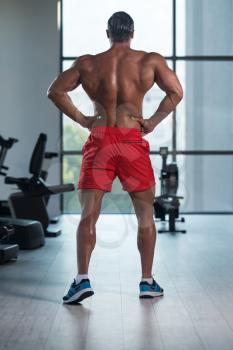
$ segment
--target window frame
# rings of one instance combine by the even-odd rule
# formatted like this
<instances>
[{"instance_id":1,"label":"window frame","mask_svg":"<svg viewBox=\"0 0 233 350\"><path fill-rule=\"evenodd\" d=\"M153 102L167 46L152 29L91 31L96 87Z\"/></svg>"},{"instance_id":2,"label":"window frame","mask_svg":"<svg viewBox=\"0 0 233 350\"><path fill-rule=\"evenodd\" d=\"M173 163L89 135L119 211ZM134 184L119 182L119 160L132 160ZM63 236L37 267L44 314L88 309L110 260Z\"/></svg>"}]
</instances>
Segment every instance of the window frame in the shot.
<instances>
[{"instance_id":1,"label":"window frame","mask_svg":"<svg viewBox=\"0 0 233 350\"><path fill-rule=\"evenodd\" d=\"M177 27L176 23L177 17L176 10L177 12L177 0L172 0L172 56L165 56L165 60L166 59L171 61L174 72L176 72L177 62L180 61L233 61L233 55L191 55L183 56L177 55ZM172 157L172 161L176 161L177 156L182 155L188 156L191 155L199 155L203 156L207 155L218 156L220 155L232 157L233 153L233 150L177 150L176 125L176 109L172 114L172 149L169 153ZM65 151L63 148L63 115L60 111L60 135L61 139L60 146L60 176L61 184L63 181L63 157L69 155L81 155L83 150L75 150ZM63 56L63 4L65 0L57 0L61 2L60 3L60 17L59 21L60 25L59 31L60 45L60 73L63 69L63 61L73 61L78 57L70 56ZM201 212L203 214L233 214L233 211L229 212ZM60 208L62 213L64 212L63 200L63 196L61 196L60 204ZM150 155L158 155L160 151L150 151ZM200 212L182 212L184 215L185 213L192 214L200 214Z\"/></svg>"}]
</instances>

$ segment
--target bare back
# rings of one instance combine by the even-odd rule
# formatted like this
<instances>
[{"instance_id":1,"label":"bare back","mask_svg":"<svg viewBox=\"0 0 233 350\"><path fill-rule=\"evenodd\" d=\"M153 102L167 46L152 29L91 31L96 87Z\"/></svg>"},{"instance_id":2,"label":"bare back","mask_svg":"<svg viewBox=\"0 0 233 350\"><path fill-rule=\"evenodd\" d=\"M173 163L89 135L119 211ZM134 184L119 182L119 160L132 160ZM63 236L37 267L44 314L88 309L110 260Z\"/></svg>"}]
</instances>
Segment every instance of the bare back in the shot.
<instances>
[{"instance_id":1,"label":"bare back","mask_svg":"<svg viewBox=\"0 0 233 350\"><path fill-rule=\"evenodd\" d=\"M154 84L154 76L153 61L150 54L143 51L132 50L129 46L122 49L111 49L103 53L95 55L86 55L79 58L77 62L77 68L80 74L80 83L94 104L96 114L100 115L102 118L96 121L93 125L103 125L125 127L139 127L138 123L132 120L130 116L141 116L143 99L145 94Z\"/></svg>"},{"instance_id":2,"label":"bare back","mask_svg":"<svg viewBox=\"0 0 233 350\"><path fill-rule=\"evenodd\" d=\"M148 53L131 49L128 42L124 43L116 43L107 51L94 55L85 55L78 58L70 68L59 75L50 86L48 90L48 96L63 113L81 125L89 129L94 126L99 125L123 127L141 129L143 124L144 134L150 132L166 117L167 117L180 101L183 95L182 88L176 75L167 65L165 59L160 55L154 52ZM143 121L142 110L143 99L147 91L152 87L155 82L166 94L153 116L150 117L147 123ZM78 87L80 83L94 104L94 116L90 118L83 115L74 104L67 93Z\"/></svg>"}]
</instances>

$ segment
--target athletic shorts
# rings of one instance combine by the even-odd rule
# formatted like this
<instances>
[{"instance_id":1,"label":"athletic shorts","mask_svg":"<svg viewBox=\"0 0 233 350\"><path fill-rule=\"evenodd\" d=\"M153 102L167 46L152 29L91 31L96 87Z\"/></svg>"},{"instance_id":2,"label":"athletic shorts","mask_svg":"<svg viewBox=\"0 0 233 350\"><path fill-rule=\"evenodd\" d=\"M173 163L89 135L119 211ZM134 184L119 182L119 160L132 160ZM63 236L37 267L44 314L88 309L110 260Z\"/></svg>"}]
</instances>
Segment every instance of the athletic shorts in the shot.
<instances>
[{"instance_id":1,"label":"athletic shorts","mask_svg":"<svg viewBox=\"0 0 233 350\"><path fill-rule=\"evenodd\" d=\"M123 191L131 192L142 191L155 186L155 179L149 155L150 146L148 141L141 136L140 130L133 128L122 128L106 126L97 126L92 128L89 136L82 149L83 156L78 184L78 189L99 189L110 193L114 179L118 177L122 185Z\"/></svg>"}]
</instances>

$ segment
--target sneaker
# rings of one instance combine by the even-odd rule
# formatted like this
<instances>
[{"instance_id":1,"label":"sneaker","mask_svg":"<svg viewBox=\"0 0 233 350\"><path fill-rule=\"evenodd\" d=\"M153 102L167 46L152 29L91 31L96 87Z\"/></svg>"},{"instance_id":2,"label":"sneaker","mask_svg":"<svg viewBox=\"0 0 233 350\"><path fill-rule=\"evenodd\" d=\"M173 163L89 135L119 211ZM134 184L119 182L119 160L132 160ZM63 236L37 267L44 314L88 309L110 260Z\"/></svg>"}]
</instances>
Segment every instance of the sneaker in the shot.
<instances>
[{"instance_id":1,"label":"sneaker","mask_svg":"<svg viewBox=\"0 0 233 350\"><path fill-rule=\"evenodd\" d=\"M92 296L94 293L91 287L89 279L83 279L77 284L75 280L75 278L73 282L74 283L72 283L68 292L63 298L63 303L69 304L73 304L81 302L83 300L88 297Z\"/></svg>"},{"instance_id":2,"label":"sneaker","mask_svg":"<svg viewBox=\"0 0 233 350\"><path fill-rule=\"evenodd\" d=\"M139 298L151 298L161 296L164 294L164 290L158 285L154 279L152 285L145 281L140 282L139 287L140 291Z\"/></svg>"}]
</instances>

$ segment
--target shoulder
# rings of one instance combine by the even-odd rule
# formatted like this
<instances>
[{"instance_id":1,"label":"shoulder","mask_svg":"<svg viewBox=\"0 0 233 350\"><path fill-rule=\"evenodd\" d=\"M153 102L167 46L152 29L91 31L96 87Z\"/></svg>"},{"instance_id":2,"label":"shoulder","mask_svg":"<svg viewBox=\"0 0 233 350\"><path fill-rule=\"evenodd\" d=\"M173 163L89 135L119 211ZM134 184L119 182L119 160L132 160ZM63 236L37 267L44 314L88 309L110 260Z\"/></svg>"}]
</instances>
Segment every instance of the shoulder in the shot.
<instances>
[{"instance_id":1,"label":"shoulder","mask_svg":"<svg viewBox=\"0 0 233 350\"><path fill-rule=\"evenodd\" d=\"M154 72L163 70L167 70L168 68L167 63L164 57L160 54L156 52L147 52L144 59L144 63L145 65L150 67Z\"/></svg>"},{"instance_id":2,"label":"shoulder","mask_svg":"<svg viewBox=\"0 0 233 350\"><path fill-rule=\"evenodd\" d=\"M152 63L157 64L166 64L166 61L164 57L160 54L156 52L147 52L146 57L146 59Z\"/></svg>"},{"instance_id":3,"label":"shoulder","mask_svg":"<svg viewBox=\"0 0 233 350\"><path fill-rule=\"evenodd\" d=\"M77 59L73 62L72 66L73 68L80 69L88 65L90 65L93 61L95 56L90 54L86 54L81 56L80 56L76 58Z\"/></svg>"}]
</instances>

